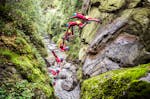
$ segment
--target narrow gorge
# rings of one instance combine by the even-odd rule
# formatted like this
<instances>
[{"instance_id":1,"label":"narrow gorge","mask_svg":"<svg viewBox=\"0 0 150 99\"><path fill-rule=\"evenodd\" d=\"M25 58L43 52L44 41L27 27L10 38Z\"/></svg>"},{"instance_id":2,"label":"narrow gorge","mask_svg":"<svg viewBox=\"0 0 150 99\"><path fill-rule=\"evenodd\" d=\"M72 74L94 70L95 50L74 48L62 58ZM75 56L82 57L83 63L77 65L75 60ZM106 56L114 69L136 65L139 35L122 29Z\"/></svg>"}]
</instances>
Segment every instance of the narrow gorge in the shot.
<instances>
[{"instance_id":1,"label":"narrow gorge","mask_svg":"<svg viewBox=\"0 0 150 99\"><path fill-rule=\"evenodd\" d=\"M0 81L0 99L149 99L150 94L150 0L0 0ZM70 18L76 11L90 17L95 18L100 20L100 22L93 22L95 21L86 22L86 25L82 29L77 27L73 27L73 37L70 37L68 41L65 42L69 49L68 51L62 51L59 47L59 43L67 30L66 23L78 20ZM63 59L59 65L56 58L51 51L54 51L59 58ZM52 74L51 70L57 71L57 76Z\"/></svg>"}]
</instances>

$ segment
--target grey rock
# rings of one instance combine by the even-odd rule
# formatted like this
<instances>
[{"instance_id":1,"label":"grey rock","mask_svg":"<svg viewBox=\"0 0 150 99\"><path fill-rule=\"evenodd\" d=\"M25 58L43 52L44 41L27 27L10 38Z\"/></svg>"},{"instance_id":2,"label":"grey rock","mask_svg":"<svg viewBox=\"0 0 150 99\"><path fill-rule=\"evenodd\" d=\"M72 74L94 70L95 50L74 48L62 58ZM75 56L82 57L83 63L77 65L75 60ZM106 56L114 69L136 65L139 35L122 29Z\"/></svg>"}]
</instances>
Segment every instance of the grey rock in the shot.
<instances>
[{"instance_id":1,"label":"grey rock","mask_svg":"<svg viewBox=\"0 0 150 99\"><path fill-rule=\"evenodd\" d=\"M95 38L95 39L90 46L91 49L98 52L96 54L94 53L88 53L83 66L83 74L86 75L91 76L89 77L95 76L108 71L118 69L124 67L135 66L141 63L145 63L146 61L146 60L150 59L150 53L146 51L144 45L142 44L137 36L132 35L125 33L120 33L118 36L118 34L114 32L119 30L116 29L118 28L111 30L113 28L108 28L108 30L103 30L105 29L100 30L101 32L101 34ZM120 26L118 25L122 25L126 23L126 21L125 21L121 24L122 23L118 23L119 24L115 26L119 28L120 31ZM117 24L117 21L116 22L112 24ZM103 36L106 35L107 33L107 36ZM112 36L109 36L110 35ZM112 39L113 38L115 39Z\"/></svg>"},{"instance_id":2,"label":"grey rock","mask_svg":"<svg viewBox=\"0 0 150 99\"><path fill-rule=\"evenodd\" d=\"M66 58L66 55L57 48L55 44L54 44L48 39L50 38L46 36L43 41L48 50L47 49L49 55L46 59L47 64L49 65L50 64L48 63L55 65L50 67L47 69L52 68L55 70L55 69L59 69L61 68L60 72L56 77L52 77L53 79L55 78L55 82L54 91L55 93L54 94L60 99L79 99L80 97L80 89L79 85L77 81L76 72L77 69L76 66L70 63L64 61L62 65L59 67L55 62L54 64L55 59L52 55L50 51L51 50L55 50L56 54L60 57ZM50 73L49 75L51 75Z\"/></svg>"},{"instance_id":3,"label":"grey rock","mask_svg":"<svg viewBox=\"0 0 150 99\"><path fill-rule=\"evenodd\" d=\"M73 90L74 86L73 85L73 79L71 78L69 79L65 79L62 84L61 87L62 85L62 89L69 91Z\"/></svg>"},{"instance_id":4,"label":"grey rock","mask_svg":"<svg viewBox=\"0 0 150 99\"><path fill-rule=\"evenodd\" d=\"M149 74L145 77L140 78L139 80L146 81L150 83L150 73L147 73Z\"/></svg>"}]
</instances>

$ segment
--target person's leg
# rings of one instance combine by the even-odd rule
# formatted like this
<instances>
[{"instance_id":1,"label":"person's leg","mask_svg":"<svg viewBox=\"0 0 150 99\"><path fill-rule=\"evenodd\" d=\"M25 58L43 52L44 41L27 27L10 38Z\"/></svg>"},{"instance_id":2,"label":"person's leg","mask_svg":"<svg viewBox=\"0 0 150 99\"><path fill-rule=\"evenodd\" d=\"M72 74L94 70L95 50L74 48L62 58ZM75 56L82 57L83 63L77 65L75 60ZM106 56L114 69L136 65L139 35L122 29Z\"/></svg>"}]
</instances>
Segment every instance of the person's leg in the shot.
<instances>
[{"instance_id":1,"label":"person's leg","mask_svg":"<svg viewBox=\"0 0 150 99\"><path fill-rule=\"evenodd\" d=\"M100 22L100 20L95 18L88 18L88 21L91 21Z\"/></svg>"},{"instance_id":2,"label":"person's leg","mask_svg":"<svg viewBox=\"0 0 150 99\"><path fill-rule=\"evenodd\" d=\"M89 24L86 22L83 23L85 24L80 24L79 27L81 30L84 26L85 28L85 25Z\"/></svg>"},{"instance_id":3,"label":"person's leg","mask_svg":"<svg viewBox=\"0 0 150 99\"><path fill-rule=\"evenodd\" d=\"M81 27L80 29L79 27L79 37L81 37L82 31Z\"/></svg>"},{"instance_id":4,"label":"person's leg","mask_svg":"<svg viewBox=\"0 0 150 99\"><path fill-rule=\"evenodd\" d=\"M74 27L71 28L72 35L74 35Z\"/></svg>"}]
</instances>

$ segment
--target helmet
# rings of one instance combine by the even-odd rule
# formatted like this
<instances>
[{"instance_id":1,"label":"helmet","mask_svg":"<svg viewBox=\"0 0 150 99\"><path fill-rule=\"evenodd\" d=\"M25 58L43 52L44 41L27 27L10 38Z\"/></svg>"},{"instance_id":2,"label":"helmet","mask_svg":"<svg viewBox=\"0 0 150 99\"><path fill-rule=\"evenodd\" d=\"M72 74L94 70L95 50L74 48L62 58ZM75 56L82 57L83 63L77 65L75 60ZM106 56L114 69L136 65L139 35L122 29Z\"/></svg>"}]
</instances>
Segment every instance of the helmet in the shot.
<instances>
[{"instance_id":1,"label":"helmet","mask_svg":"<svg viewBox=\"0 0 150 99\"><path fill-rule=\"evenodd\" d=\"M66 46L66 48L64 48L68 51L70 49L69 46Z\"/></svg>"},{"instance_id":2,"label":"helmet","mask_svg":"<svg viewBox=\"0 0 150 99\"><path fill-rule=\"evenodd\" d=\"M69 33L72 32L70 29L68 31Z\"/></svg>"},{"instance_id":3,"label":"helmet","mask_svg":"<svg viewBox=\"0 0 150 99\"><path fill-rule=\"evenodd\" d=\"M77 19L76 23L79 24L82 22L78 20Z\"/></svg>"},{"instance_id":4,"label":"helmet","mask_svg":"<svg viewBox=\"0 0 150 99\"><path fill-rule=\"evenodd\" d=\"M69 27L69 24L67 22L66 27Z\"/></svg>"},{"instance_id":5,"label":"helmet","mask_svg":"<svg viewBox=\"0 0 150 99\"><path fill-rule=\"evenodd\" d=\"M76 16L77 14L78 13L73 13L73 16Z\"/></svg>"},{"instance_id":6,"label":"helmet","mask_svg":"<svg viewBox=\"0 0 150 99\"><path fill-rule=\"evenodd\" d=\"M64 59L62 58L60 58L60 60L62 63Z\"/></svg>"},{"instance_id":7,"label":"helmet","mask_svg":"<svg viewBox=\"0 0 150 99\"><path fill-rule=\"evenodd\" d=\"M61 72L59 71L61 70L56 70L57 73Z\"/></svg>"}]
</instances>

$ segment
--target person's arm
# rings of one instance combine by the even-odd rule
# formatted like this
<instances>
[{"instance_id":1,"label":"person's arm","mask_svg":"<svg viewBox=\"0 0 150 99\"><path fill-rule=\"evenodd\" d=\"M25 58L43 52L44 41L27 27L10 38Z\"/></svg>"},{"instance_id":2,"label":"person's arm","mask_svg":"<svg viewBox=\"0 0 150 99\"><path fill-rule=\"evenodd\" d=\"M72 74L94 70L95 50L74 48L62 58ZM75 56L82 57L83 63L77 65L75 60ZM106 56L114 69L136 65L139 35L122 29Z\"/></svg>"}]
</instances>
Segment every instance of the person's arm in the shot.
<instances>
[{"instance_id":1,"label":"person's arm","mask_svg":"<svg viewBox=\"0 0 150 99\"><path fill-rule=\"evenodd\" d=\"M87 24L89 23L86 22L78 27L82 28Z\"/></svg>"},{"instance_id":2,"label":"person's arm","mask_svg":"<svg viewBox=\"0 0 150 99\"><path fill-rule=\"evenodd\" d=\"M62 41L63 46L65 46L65 42L63 38L63 43Z\"/></svg>"},{"instance_id":3,"label":"person's arm","mask_svg":"<svg viewBox=\"0 0 150 99\"><path fill-rule=\"evenodd\" d=\"M71 28L72 35L74 35L74 27Z\"/></svg>"},{"instance_id":4,"label":"person's arm","mask_svg":"<svg viewBox=\"0 0 150 99\"><path fill-rule=\"evenodd\" d=\"M68 19L76 18L76 16L73 16Z\"/></svg>"},{"instance_id":5,"label":"person's arm","mask_svg":"<svg viewBox=\"0 0 150 99\"><path fill-rule=\"evenodd\" d=\"M56 57L54 58L58 58L58 57L53 50L52 52L51 50L52 54Z\"/></svg>"}]
</instances>

